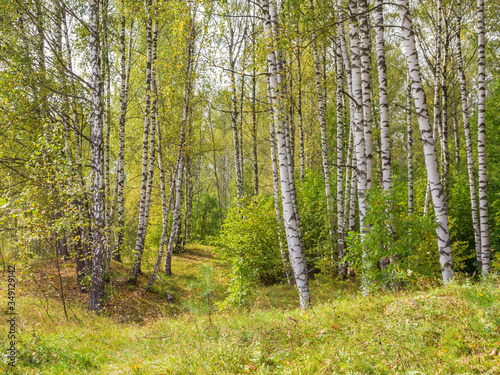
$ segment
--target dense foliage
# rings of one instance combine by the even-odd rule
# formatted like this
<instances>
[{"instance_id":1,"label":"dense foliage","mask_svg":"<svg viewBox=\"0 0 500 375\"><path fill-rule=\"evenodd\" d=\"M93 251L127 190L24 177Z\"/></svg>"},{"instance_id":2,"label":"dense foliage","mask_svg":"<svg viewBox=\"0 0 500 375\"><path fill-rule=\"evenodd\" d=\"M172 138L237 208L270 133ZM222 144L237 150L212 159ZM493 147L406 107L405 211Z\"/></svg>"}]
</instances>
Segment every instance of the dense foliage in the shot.
<instances>
[{"instance_id":1,"label":"dense foliage","mask_svg":"<svg viewBox=\"0 0 500 375\"><path fill-rule=\"evenodd\" d=\"M13 261L54 256L74 259L83 292L95 270L92 262L100 245L106 254L99 266L107 276L112 259L121 261L137 275L168 271L169 256L180 254L188 243L216 244L218 257L228 265L232 303L240 304L257 286L287 282L286 270L303 263L303 281L320 272L327 278L346 277L342 264L375 287L438 279L440 252L435 242L436 219L427 186L429 175L413 96L408 97L407 60L397 4L374 6L374 2L265 1L261 4L241 1L93 1L94 7L78 0L54 1L0 2L0 236L2 256ZM478 260L472 211L483 199L471 199L469 173L479 189L478 180L487 181L488 216L492 271L497 271L500 230L500 86L498 1L488 1L484 12L486 28L486 176L479 170L478 123L481 113L478 72L480 43L477 30L480 9L476 3L453 0L410 1L422 78L448 222L453 270L476 276L482 271ZM363 90L363 141L367 146L365 158L372 163L371 190L360 192L363 161L356 162L356 117L358 112L352 80L357 57L364 61ZM377 20L379 8L383 8L385 64L388 82L387 104L392 187L383 193L384 148L380 77ZM365 25L370 46L356 45L356 28L362 40ZM348 18L349 7L370 7ZM96 40L99 57L92 54L91 40ZM98 119L102 127L98 139L93 128ZM91 12L97 19L98 29L90 27ZM97 221L96 201L104 207ZM471 141L472 155L466 154L466 141ZM102 104L102 113L96 113L96 103ZM407 192L412 175L413 193ZM268 15L274 26L266 29ZM305 259L292 262L297 253Z\"/></svg>"}]
</instances>

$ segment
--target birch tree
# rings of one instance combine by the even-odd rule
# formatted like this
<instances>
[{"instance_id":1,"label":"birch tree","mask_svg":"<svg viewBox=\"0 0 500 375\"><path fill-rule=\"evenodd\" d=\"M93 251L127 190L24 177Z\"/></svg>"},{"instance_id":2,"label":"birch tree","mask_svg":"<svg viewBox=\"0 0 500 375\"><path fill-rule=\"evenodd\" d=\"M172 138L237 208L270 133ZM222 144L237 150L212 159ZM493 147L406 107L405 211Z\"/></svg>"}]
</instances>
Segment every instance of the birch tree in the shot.
<instances>
[{"instance_id":1,"label":"birch tree","mask_svg":"<svg viewBox=\"0 0 500 375\"><path fill-rule=\"evenodd\" d=\"M296 27L297 27L296 55L297 67L297 107L298 119L299 141L300 172L300 179L303 183L304 180L305 168L305 143L303 125L303 117L302 102L303 98L302 91L302 76L301 57L300 34L299 22L297 21Z\"/></svg>"},{"instance_id":2,"label":"birch tree","mask_svg":"<svg viewBox=\"0 0 500 375\"><path fill-rule=\"evenodd\" d=\"M150 122L151 98L152 40L152 29L151 0L146 0L145 3L147 44L146 49L146 85L144 111L144 122L142 148L142 161L141 188L137 234L134 252L135 257L132 272L130 278L131 282L136 283L138 275L141 271L141 262L144 249L144 243L147 225L145 220L147 203L148 177L148 161Z\"/></svg>"},{"instance_id":3,"label":"birch tree","mask_svg":"<svg viewBox=\"0 0 500 375\"><path fill-rule=\"evenodd\" d=\"M391 188L392 182L390 143L389 114L389 107L387 95L387 81L385 51L384 24L383 5L383 0L376 0L375 7L376 7L375 26L377 61L378 73L379 95L380 120L382 172L382 181L383 189L387 191Z\"/></svg>"},{"instance_id":4,"label":"birch tree","mask_svg":"<svg viewBox=\"0 0 500 375\"><path fill-rule=\"evenodd\" d=\"M257 96L256 98L257 80L256 66L257 64L256 58L257 50L256 36L255 25L255 21L253 18L252 23L251 35L252 41L252 103L251 107L252 115L252 126L251 130L252 134L252 148L253 164L254 186L254 195L258 195L259 191L259 170L258 163L257 140L257 119L256 106ZM253 8L253 12L255 13L255 8ZM255 14L253 15L255 18Z\"/></svg>"},{"instance_id":5,"label":"birch tree","mask_svg":"<svg viewBox=\"0 0 500 375\"><path fill-rule=\"evenodd\" d=\"M372 133L372 104L371 97L372 93L371 88L371 37L368 13L369 9L367 0L358 0L359 24L358 33L359 31L359 41L358 48L360 56L361 84L363 120L366 166L366 189L371 189L373 185L373 170L372 166L373 160ZM350 13L354 14L352 9Z\"/></svg>"},{"instance_id":6,"label":"birch tree","mask_svg":"<svg viewBox=\"0 0 500 375\"><path fill-rule=\"evenodd\" d=\"M411 112L412 108L411 85L411 80L408 72L407 77L407 102L406 104L407 108L406 112L407 136L407 152L408 186L408 214L411 215L413 214L414 206L414 181L413 158L413 138L412 119Z\"/></svg>"},{"instance_id":7,"label":"birch tree","mask_svg":"<svg viewBox=\"0 0 500 375\"><path fill-rule=\"evenodd\" d=\"M344 79L343 74L343 67L340 44L339 42L336 48L336 76L337 80L336 85L336 98L337 136L336 142L337 184L337 250L338 272L340 277L346 277L346 266L344 260L345 241L344 234L344 206L343 197L344 193L343 189L344 169L345 171L343 152L343 131L344 129L343 86Z\"/></svg>"},{"instance_id":8,"label":"birch tree","mask_svg":"<svg viewBox=\"0 0 500 375\"><path fill-rule=\"evenodd\" d=\"M158 21L157 13L158 13L156 5L154 10L150 8L150 12L153 13L151 23L153 27L151 45L151 57L150 76L149 80L150 82L149 103L151 103L151 107L149 111L149 146L148 169L147 184L145 202L144 208L143 227L141 242L141 252L144 252L144 244L146 237L149 222L149 218L151 203L151 198L153 187L153 182L155 166L156 150L155 144L156 140L156 124L158 113L158 99L156 85L156 72L157 50ZM139 263L142 261L139 258Z\"/></svg>"},{"instance_id":9,"label":"birch tree","mask_svg":"<svg viewBox=\"0 0 500 375\"><path fill-rule=\"evenodd\" d=\"M276 47L277 41L275 29L277 25L272 18L277 19L277 11L275 2L270 4L268 0L260 0L265 36L265 40L267 52L267 59L269 78L271 89L276 137L278 152L281 191L282 197L283 217L291 264L299 294L300 304L302 309L307 308L310 303L308 275L301 235L300 224L294 204L293 198L295 186L290 184L288 150L286 139L285 128L283 121L284 111L282 102L283 94L281 91L279 65L277 60L279 55Z\"/></svg>"},{"instance_id":10,"label":"birch tree","mask_svg":"<svg viewBox=\"0 0 500 375\"><path fill-rule=\"evenodd\" d=\"M99 0L90 0L89 40L90 60L92 72L91 76L92 110L91 144L92 154L92 218L93 222L92 233L92 267L91 286L89 296L89 311L101 311L104 307L103 303L104 293L104 286L105 224L104 169L103 138L103 114L101 90L101 77L99 53L100 48L99 45Z\"/></svg>"},{"instance_id":11,"label":"birch tree","mask_svg":"<svg viewBox=\"0 0 500 375\"><path fill-rule=\"evenodd\" d=\"M318 103L319 119L321 130L321 146L322 164L326 199L329 233L330 239L333 244L334 240L334 234L335 230L334 225L334 216L330 180L330 168L328 158L328 154L327 135L325 114L326 106L323 86L321 80L321 65L318 52L317 43L317 36L314 30L311 35L313 40L312 44L314 60ZM310 0L310 6L313 16L313 21L315 17L314 13L315 13L314 1Z\"/></svg>"},{"instance_id":12,"label":"birch tree","mask_svg":"<svg viewBox=\"0 0 500 375\"><path fill-rule=\"evenodd\" d=\"M447 209L449 204L449 180L450 158L448 135L448 83L447 68L449 61L449 55L448 51L449 43L449 36L446 19L443 15L445 27L445 34L442 42L443 54L443 65L441 72L440 81L442 97L441 101L442 105L441 110L441 124L440 135L441 145L442 173L443 187ZM443 9L440 14L443 14Z\"/></svg>"},{"instance_id":13,"label":"birch tree","mask_svg":"<svg viewBox=\"0 0 500 375\"><path fill-rule=\"evenodd\" d=\"M479 271L482 271L481 240L481 231L478 213L477 194L475 178L475 173L473 153L473 146L469 118L469 112L466 76L465 76L462 52L461 43L461 23L462 15L461 2L459 1L457 5L458 9L456 23L456 54L458 75L459 75L463 125L464 127L466 150L466 156L471 206L471 210L474 233L476 256Z\"/></svg>"},{"instance_id":14,"label":"birch tree","mask_svg":"<svg viewBox=\"0 0 500 375\"><path fill-rule=\"evenodd\" d=\"M125 6L123 0L121 3L120 36L120 103L119 126L119 149L117 165L117 222L118 226L117 233L117 240L114 258L121 262L121 254L123 250L124 232L124 213L125 209L124 200L124 167L125 145L125 130L128 101L128 94L130 78L132 47L132 33L134 21L132 17L130 21L128 51L128 59L126 53L126 25Z\"/></svg>"},{"instance_id":15,"label":"birch tree","mask_svg":"<svg viewBox=\"0 0 500 375\"><path fill-rule=\"evenodd\" d=\"M240 151L240 141L238 129L238 117L239 113L238 111L236 79L236 63L239 51L234 51L239 45L241 48L241 40L235 40L235 32L231 20L229 20L229 38L228 45L230 77L231 93L231 105L230 109L231 113L231 124L233 133L234 155L234 162L236 174L236 179L237 197L238 205L241 205L244 194L244 192L242 158Z\"/></svg>"},{"instance_id":16,"label":"birch tree","mask_svg":"<svg viewBox=\"0 0 500 375\"><path fill-rule=\"evenodd\" d=\"M280 191L278 167L276 152L275 128L274 119L274 113L272 105L272 92L269 77L267 80L268 97L268 101L270 108L270 128L269 132L270 140L270 151L272 168L273 184L274 205L277 224L277 228L279 240L280 252L285 276L289 285L294 285L294 279L287 254L286 254L283 242L282 229L282 217L280 205Z\"/></svg>"},{"instance_id":17,"label":"birch tree","mask_svg":"<svg viewBox=\"0 0 500 375\"><path fill-rule=\"evenodd\" d=\"M365 218L367 209L366 198L366 191L368 186L367 177L367 161L365 143L365 138L366 134L365 130L363 112L363 106L361 63L359 30L356 19L352 19L350 23L350 39L352 83L352 95L354 103L352 116L354 120L352 131L354 135L354 150L356 163L357 185L357 193L361 239L362 242L367 230L365 223ZM351 14L357 14L358 8L355 0L349 0L349 10ZM363 294L368 294L368 282L365 278L363 281ZM363 267L370 267L364 263Z\"/></svg>"},{"instance_id":18,"label":"birch tree","mask_svg":"<svg viewBox=\"0 0 500 375\"><path fill-rule=\"evenodd\" d=\"M157 275L159 271L166 245L168 245L167 241L168 235L168 220L173 201L175 186L176 171L174 166L171 176L169 185L170 187L170 193L167 202L166 193L165 170L162 153L162 146L163 146L160 126L157 121L156 131L158 136L157 148L158 158L158 165L160 176L160 187L162 210L162 231L160 239L159 250L156 263L146 289L151 289L153 285L156 281Z\"/></svg>"},{"instance_id":19,"label":"birch tree","mask_svg":"<svg viewBox=\"0 0 500 375\"><path fill-rule=\"evenodd\" d=\"M490 271L490 260L488 210L487 185L486 158L486 125L485 121L486 113L486 87L485 82L486 78L485 65L485 36L484 13L484 0L478 0L477 5L477 21L478 43L478 79L477 83L478 87L478 164L479 209L479 215L481 235L481 272L487 275Z\"/></svg>"},{"instance_id":20,"label":"birch tree","mask_svg":"<svg viewBox=\"0 0 500 375\"><path fill-rule=\"evenodd\" d=\"M437 238L442 277L445 284L450 283L454 275L451 249L451 245L446 204L438 168L435 144L432 135L432 128L430 124L427 108L425 93L423 89L419 62L412 22L410 14L409 4L409 0L399 0L399 7L408 68L411 80L412 92L423 144L428 181L430 188L435 215L437 219Z\"/></svg>"},{"instance_id":21,"label":"birch tree","mask_svg":"<svg viewBox=\"0 0 500 375\"><path fill-rule=\"evenodd\" d=\"M184 150L186 141L186 130L188 125L193 75L193 64L195 48L195 30L196 8L190 10L189 29L186 58L186 69L182 119L180 132L178 153L176 165L175 190L175 201L173 209L172 226L167 248L165 264L165 273L168 277L172 275L171 263L174 245L176 239L180 230L181 220L182 198L183 174L185 158Z\"/></svg>"}]
</instances>

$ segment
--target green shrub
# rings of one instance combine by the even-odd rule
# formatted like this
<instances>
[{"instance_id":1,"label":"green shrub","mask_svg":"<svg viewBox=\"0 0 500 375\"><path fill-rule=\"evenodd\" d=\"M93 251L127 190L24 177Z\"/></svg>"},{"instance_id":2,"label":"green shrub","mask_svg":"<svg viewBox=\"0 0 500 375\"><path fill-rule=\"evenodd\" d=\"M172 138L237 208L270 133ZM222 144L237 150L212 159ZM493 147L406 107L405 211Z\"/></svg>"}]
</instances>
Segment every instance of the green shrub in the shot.
<instances>
[{"instance_id":1,"label":"green shrub","mask_svg":"<svg viewBox=\"0 0 500 375\"><path fill-rule=\"evenodd\" d=\"M273 198L269 196L249 197L239 208L235 205L229 212L224 223L222 232L216 243L217 247L216 252L220 260L231 265L229 294L228 299L236 304L244 304L247 296L251 293L251 289L259 282L265 284L277 283L281 278L283 268L280 255L279 240Z\"/></svg>"},{"instance_id":2,"label":"green shrub","mask_svg":"<svg viewBox=\"0 0 500 375\"><path fill-rule=\"evenodd\" d=\"M452 250L454 266L456 270L470 274L477 273L477 266L473 226L471 212L470 194L469 185L466 183L462 183L463 179L463 175L467 173L464 169L462 173L456 172L452 169L450 176L449 209L449 223L451 240L454 246Z\"/></svg>"},{"instance_id":3,"label":"green shrub","mask_svg":"<svg viewBox=\"0 0 500 375\"><path fill-rule=\"evenodd\" d=\"M405 205L396 203L392 194L372 188L369 192L367 199L367 211L364 223L369 227L362 241L360 233L350 232L348 238L349 247L348 260L353 263L357 273L362 274L368 285L373 288L380 284L391 287L397 286L409 282L414 282L423 277L430 278L437 278L440 274L439 258L436 245L436 239L435 224L430 216L424 217L417 215L408 216ZM390 262L384 270L380 267L379 262L383 259Z\"/></svg>"},{"instance_id":4,"label":"green shrub","mask_svg":"<svg viewBox=\"0 0 500 375\"><path fill-rule=\"evenodd\" d=\"M216 197L211 195L208 193L202 193L197 201L193 203L192 231L191 240L204 244L208 243L207 239L218 235L220 230L220 223L218 205Z\"/></svg>"},{"instance_id":5,"label":"green shrub","mask_svg":"<svg viewBox=\"0 0 500 375\"><path fill-rule=\"evenodd\" d=\"M298 203L304 247L308 269L317 268L322 272L330 273L331 269L332 252L336 251L336 247L330 240L325 191L324 178L321 172L308 170L303 181L298 181L297 187Z\"/></svg>"}]
</instances>

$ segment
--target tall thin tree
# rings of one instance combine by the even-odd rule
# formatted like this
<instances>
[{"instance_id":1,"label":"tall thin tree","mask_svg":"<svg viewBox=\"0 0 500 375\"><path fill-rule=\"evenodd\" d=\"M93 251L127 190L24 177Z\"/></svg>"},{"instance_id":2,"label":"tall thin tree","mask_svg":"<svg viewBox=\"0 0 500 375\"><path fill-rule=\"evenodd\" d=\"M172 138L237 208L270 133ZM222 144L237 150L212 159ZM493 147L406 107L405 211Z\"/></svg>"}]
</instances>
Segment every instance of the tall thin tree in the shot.
<instances>
[{"instance_id":1,"label":"tall thin tree","mask_svg":"<svg viewBox=\"0 0 500 375\"><path fill-rule=\"evenodd\" d=\"M119 127L119 148L117 166L117 226L117 241L114 256L115 260L121 261L121 255L123 250L125 210L124 197L124 168L125 146L125 130L128 101L128 96L130 76L132 48L132 33L134 21L132 17L130 21L128 52L128 60L126 53L126 17L124 0L121 4L120 37L120 104Z\"/></svg>"},{"instance_id":2,"label":"tall thin tree","mask_svg":"<svg viewBox=\"0 0 500 375\"><path fill-rule=\"evenodd\" d=\"M99 311L103 310L104 286L105 224L104 169L103 138L103 114L101 90L101 72L99 52L100 51L99 24L99 0L90 0L90 7L89 38L91 73L92 115L91 138L92 162L92 225L92 267L91 286L89 296L89 310L94 311Z\"/></svg>"},{"instance_id":3,"label":"tall thin tree","mask_svg":"<svg viewBox=\"0 0 500 375\"><path fill-rule=\"evenodd\" d=\"M278 63L279 55L277 49L278 42L275 28L278 26L277 21L277 8L273 1L270 5L269 0L260 0L261 9L262 13L267 51L267 55L268 71L272 97L276 137L278 149L280 180L282 197L283 217L289 252L290 256L290 260L299 294L301 308L305 309L309 306L310 302L308 273L302 241L302 237L299 218L294 204L295 188L290 176L289 145L286 140L285 125L283 120L284 116L284 110L282 101L285 94L281 91L283 79L280 68L282 65Z\"/></svg>"},{"instance_id":4,"label":"tall thin tree","mask_svg":"<svg viewBox=\"0 0 500 375\"><path fill-rule=\"evenodd\" d=\"M390 145L389 112L389 108L387 90L387 72L385 54L384 21L383 4L383 0L376 0L375 28L377 59L379 91L380 126L382 173L382 181L383 189L387 191L391 188L392 182L391 160Z\"/></svg>"},{"instance_id":5,"label":"tall thin tree","mask_svg":"<svg viewBox=\"0 0 500 375\"><path fill-rule=\"evenodd\" d=\"M461 22L462 16L461 1L458 1L457 6L458 9L457 14L456 27L457 31L456 38L456 45L457 49L456 54L458 75L459 75L461 97L462 115L465 137L467 167L468 173L472 220L473 224L477 262L480 273L482 268L481 245L481 230L479 221L476 184L475 177L475 172L473 152L473 145L469 120L469 114L468 97L466 77L465 75L461 43Z\"/></svg>"},{"instance_id":6,"label":"tall thin tree","mask_svg":"<svg viewBox=\"0 0 500 375\"><path fill-rule=\"evenodd\" d=\"M487 275L490 271L490 260L488 210L487 183L486 158L486 125L485 121L486 113L486 86L485 82L486 78L485 65L485 34L484 11L484 0L478 0L477 5L477 21L478 43L478 79L477 83L478 87L478 159L478 176L479 198L479 214L481 234L481 272Z\"/></svg>"},{"instance_id":7,"label":"tall thin tree","mask_svg":"<svg viewBox=\"0 0 500 375\"><path fill-rule=\"evenodd\" d=\"M142 157L141 188L139 207L138 227L134 252L135 258L130 280L136 284L139 273L141 273L141 262L144 249L144 244L146 228L147 224L145 222L148 181L148 163L149 141L150 121L151 99L151 75L152 53L152 19L151 10L152 0L145 0L146 30L147 39L146 54L146 88L145 93L143 138Z\"/></svg>"},{"instance_id":8,"label":"tall thin tree","mask_svg":"<svg viewBox=\"0 0 500 375\"><path fill-rule=\"evenodd\" d=\"M454 275L448 219L444 195L438 168L436 149L428 114L425 93L423 88L414 31L409 8L409 0L399 0L399 11L401 19L403 36L405 46L408 69L410 74L412 90L424 150L426 166L435 215L437 219L437 238L442 277L445 284L449 283L452 279Z\"/></svg>"}]
</instances>

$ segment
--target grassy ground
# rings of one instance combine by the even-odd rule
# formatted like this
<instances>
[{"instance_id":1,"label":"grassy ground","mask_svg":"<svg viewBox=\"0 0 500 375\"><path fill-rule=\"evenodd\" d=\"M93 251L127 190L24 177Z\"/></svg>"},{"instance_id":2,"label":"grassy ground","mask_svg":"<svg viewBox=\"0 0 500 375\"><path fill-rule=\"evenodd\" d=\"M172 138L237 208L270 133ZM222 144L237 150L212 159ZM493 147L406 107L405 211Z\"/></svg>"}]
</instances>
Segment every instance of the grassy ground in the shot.
<instances>
[{"instance_id":1,"label":"grassy ground","mask_svg":"<svg viewBox=\"0 0 500 375\"><path fill-rule=\"evenodd\" d=\"M283 285L260 288L247 308L218 311L217 303L223 301L226 284L224 267L215 263L209 248L197 246L174 258L174 276L161 282L152 293L143 291L149 275L141 275L138 287L127 284L127 269L117 263L112 265L112 284L108 284L111 297L107 302L107 312L100 317L85 311L86 297L74 288L74 272L71 260L61 263L59 280L57 268L52 260L32 264L31 273L26 269L18 269L17 310L17 364L15 368L8 367L5 361L0 363L0 372L16 374L337 374L500 374L500 280L494 278L478 284L463 281L447 288L436 288L362 297L352 282L335 283L321 277L310 284L316 304L306 312L299 311L297 297L293 288ZM0 327L0 342L7 348L7 326L3 323ZM61 279L68 320L61 302ZM167 292L175 296L172 304L166 301Z\"/></svg>"}]
</instances>

